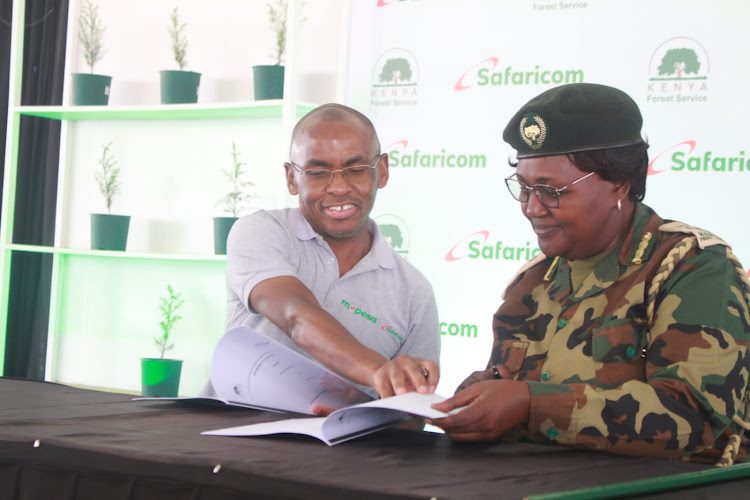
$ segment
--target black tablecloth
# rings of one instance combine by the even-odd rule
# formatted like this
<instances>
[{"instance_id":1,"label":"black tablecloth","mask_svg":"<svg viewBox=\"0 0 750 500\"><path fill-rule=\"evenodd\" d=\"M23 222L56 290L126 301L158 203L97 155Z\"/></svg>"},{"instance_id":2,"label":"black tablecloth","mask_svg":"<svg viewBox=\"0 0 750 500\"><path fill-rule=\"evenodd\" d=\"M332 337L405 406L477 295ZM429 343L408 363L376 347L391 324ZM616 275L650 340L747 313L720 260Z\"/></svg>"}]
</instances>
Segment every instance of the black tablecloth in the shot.
<instances>
[{"instance_id":1,"label":"black tablecloth","mask_svg":"<svg viewBox=\"0 0 750 500\"><path fill-rule=\"evenodd\" d=\"M285 415L237 408L209 408L164 401L132 401L130 395L84 390L56 384L0 378L0 499L19 500L91 499L230 500L253 498L417 498L430 499L511 498L703 470L708 466L661 460L624 457L538 445L514 443L455 444L446 435L403 429L389 429L331 447L311 437L292 435L247 438L200 436L201 431L289 417ZM665 498L748 498L749 478L661 494Z\"/></svg>"}]
</instances>

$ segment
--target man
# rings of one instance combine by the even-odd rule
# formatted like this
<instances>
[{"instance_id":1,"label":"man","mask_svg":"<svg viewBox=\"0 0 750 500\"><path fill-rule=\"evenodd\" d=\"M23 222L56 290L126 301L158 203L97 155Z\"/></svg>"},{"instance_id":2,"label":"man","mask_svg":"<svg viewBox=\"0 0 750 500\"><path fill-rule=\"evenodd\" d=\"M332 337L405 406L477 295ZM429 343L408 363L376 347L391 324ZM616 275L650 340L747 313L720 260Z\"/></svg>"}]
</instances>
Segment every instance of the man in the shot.
<instances>
[{"instance_id":1,"label":"man","mask_svg":"<svg viewBox=\"0 0 750 500\"><path fill-rule=\"evenodd\" d=\"M318 361L328 368L384 397L411 391L434 392L438 382L439 340L436 305L431 286L421 273L391 249L380 233L377 224L369 218L378 190L386 186L389 177L387 154L381 154L379 140L370 120L355 110L339 104L326 104L315 109L299 121L292 134L289 162L285 164L287 185L290 194L299 196L299 208L268 211L261 210L236 222L228 238L227 251L228 306L226 328L246 325Z\"/></svg>"}]
</instances>

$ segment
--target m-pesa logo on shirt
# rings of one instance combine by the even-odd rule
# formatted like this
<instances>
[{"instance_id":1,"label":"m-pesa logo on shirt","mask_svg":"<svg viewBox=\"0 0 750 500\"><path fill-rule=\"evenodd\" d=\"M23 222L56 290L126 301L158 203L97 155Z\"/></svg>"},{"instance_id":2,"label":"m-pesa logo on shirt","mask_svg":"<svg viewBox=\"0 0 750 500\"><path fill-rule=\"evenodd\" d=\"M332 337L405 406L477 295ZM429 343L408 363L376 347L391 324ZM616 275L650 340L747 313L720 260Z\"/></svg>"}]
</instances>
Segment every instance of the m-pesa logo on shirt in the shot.
<instances>
[{"instance_id":1,"label":"m-pesa logo on shirt","mask_svg":"<svg viewBox=\"0 0 750 500\"><path fill-rule=\"evenodd\" d=\"M362 317L366 319L374 324L377 324L377 317L374 316L359 308L360 307L352 306L347 300L342 300L342 305L347 308L353 311L355 316L357 315Z\"/></svg>"},{"instance_id":2,"label":"m-pesa logo on shirt","mask_svg":"<svg viewBox=\"0 0 750 500\"><path fill-rule=\"evenodd\" d=\"M359 316L370 322L374 324L378 324L378 318L374 316L360 308L352 305L346 300L342 300L341 305L352 311L355 316ZM403 337L390 326L386 325L379 328L383 331L398 338L399 340L403 342Z\"/></svg>"}]
</instances>

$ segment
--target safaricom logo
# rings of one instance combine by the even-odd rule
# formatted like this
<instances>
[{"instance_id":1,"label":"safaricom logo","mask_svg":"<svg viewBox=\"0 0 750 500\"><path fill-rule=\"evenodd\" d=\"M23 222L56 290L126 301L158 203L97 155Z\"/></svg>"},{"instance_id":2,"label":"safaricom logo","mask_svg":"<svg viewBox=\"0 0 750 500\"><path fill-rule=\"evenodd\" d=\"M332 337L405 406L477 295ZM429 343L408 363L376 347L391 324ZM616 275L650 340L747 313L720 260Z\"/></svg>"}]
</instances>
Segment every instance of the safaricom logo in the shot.
<instances>
[{"instance_id":1,"label":"safaricom logo","mask_svg":"<svg viewBox=\"0 0 750 500\"><path fill-rule=\"evenodd\" d=\"M471 259L494 260L523 261L528 261L542 251L535 247L531 247L530 242L526 242L524 246L516 246L504 245L503 241L498 240L493 244L486 244L491 232L483 230L472 234L462 239L451 248L446 256L446 262L453 262L467 258Z\"/></svg>"},{"instance_id":2,"label":"safaricom logo","mask_svg":"<svg viewBox=\"0 0 750 500\"><path fill-rule=\"evenodd\" d=\"M429 168L486 168L486 156L481 154L459 154L448 152L443 147L439 153L423 151L417 148L412 151L409 150L409 144L407 140L401 140L390 145L386 150L389 156L389 166L408 168L412 167Z\"/></svg>"},{"instance_id":3,"label":"safaricom logo","mask_svg":"<svg viewBox=\"0 0 750 500\"><path fill-rule=\"evenodd\" d=\"M750 171L750 160L745 158L745 151L741 151L735 156L725 156L717 155L712 151L706 151L701 155L693 155L697 141L689 140L675 144L653 157L648 167L648 175L654 175L668 171L707 172L739 172Z\"/></svg>"},{"instance_id":4,"label":"safaricom logo","mask_svg":"<svg viewBox=\"0 0 750 500\"><path fill-rule=\"evenodd\" d=\"M458 323L453 323L441 322L439 325L439 330L441 335L454 337L477 338L478 336L478 327L476 324Z\"/></svg>"},{"instance_id":5,"label":"safaricom logo","mask_svg":"<svg viewBox=\"0 0 750 500\"><path fill-rule=\"evenodd\" d=\"M539 65L534 66L534 70L518 70L511 67L499 68L499 58L491 57L472 66L459 78L454 87L455 92L469 89L475 86L504 86L564 84L571 83L579 83L584 81L584 71L579 69L541 69Z\"/></svg>"},{"instance_id":6,"label":"safaricom logo","mask_svg":"<svg viewBox=\"0 0 750 500\"><path fill-rule=\"evenodd\" d=\"M407 0L378 0L376 7L384 7L397 3L402 3L406 1Z\"/></svg>"}]
</instances>

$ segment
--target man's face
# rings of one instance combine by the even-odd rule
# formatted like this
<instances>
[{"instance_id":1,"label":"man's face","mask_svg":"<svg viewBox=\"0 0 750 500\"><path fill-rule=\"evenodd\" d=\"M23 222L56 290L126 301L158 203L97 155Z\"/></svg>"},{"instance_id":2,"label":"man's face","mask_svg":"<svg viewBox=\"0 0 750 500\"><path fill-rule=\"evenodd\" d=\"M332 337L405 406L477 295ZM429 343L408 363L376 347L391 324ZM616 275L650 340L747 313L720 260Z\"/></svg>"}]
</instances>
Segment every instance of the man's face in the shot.
<instances>
[{"instance_id":1,"label":"man's face","mask_svg":"<svg viewBox=\"0 0 750 500\"><path fill-rule=\"evenodd\" d=\"M602 179L596 174L561 191L558 208L548 208L541 203L533 192L526 203L521 203L522 211L530 222L537 236L540 249L546 256L560 256L570 260L592 257L616 244L617 235L613 233L608 222L615 208L618 196L617 186ZM564 155L519 160L516 173L517 179L528 186L536 184L543 184L561 188L585 176L587 172L581 171Z\"/></svg>"},{"instance_id":2,"label":"man's face","mask_svg":"<svg viewBox=\"0 0 750 500\"><path fill-rule=\"evenodd\" d=\"M388 178L388 166L387 155L378 156L377 146L371 132L355 118L335 121L315 121L309 124L299 133L292 146L290 161L301 168L336 170L355 165L377 165L376 169L367 169L363 178L356 182L348 182L340 172L334 173L330 181L322 185L317 185L290 166L286 167L288 190L293 195L299 195L299 205L304 217L324 239L345 239L366 234L368 217L373 207L378 189L386 185Z\"/></svg>"}]
</instances>

